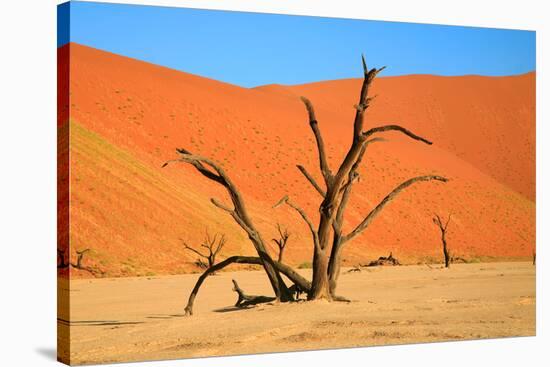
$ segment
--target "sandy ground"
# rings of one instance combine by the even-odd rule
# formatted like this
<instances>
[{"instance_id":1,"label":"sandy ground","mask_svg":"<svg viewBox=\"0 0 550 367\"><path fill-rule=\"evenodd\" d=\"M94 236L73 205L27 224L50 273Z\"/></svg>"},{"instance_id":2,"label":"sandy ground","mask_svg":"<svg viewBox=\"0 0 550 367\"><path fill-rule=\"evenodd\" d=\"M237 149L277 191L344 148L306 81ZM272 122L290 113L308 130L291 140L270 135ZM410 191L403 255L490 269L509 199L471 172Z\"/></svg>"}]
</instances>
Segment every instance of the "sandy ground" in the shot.
<instances>
[{"instance_id":1,"label":"sandy ground","mask_svg":"<svg viewBox=\"0 0 550 367\"><path fill-rule=\"evenodd\" d=\"M231 279L237 279L241 287L249 294L270 294L268 283L263 273L255 271L225 272L212 277L205 282L195 304L195 316L182 317L187 297L197 278L196 274L178 276L73 280L71 288L70 356L72 364L83 364L286 351L487 338L535 335L535 267L528 263L485 263L481 264L456 264L450 269L423 265L364 269L360 272L344 272L340 278L339 293L352 299L352 303L303 302L288 304L266 304L248 309L232 308L237 296L231 289ZM67 323L59 321L61 327Z\"/></svg>"}]
</instances>

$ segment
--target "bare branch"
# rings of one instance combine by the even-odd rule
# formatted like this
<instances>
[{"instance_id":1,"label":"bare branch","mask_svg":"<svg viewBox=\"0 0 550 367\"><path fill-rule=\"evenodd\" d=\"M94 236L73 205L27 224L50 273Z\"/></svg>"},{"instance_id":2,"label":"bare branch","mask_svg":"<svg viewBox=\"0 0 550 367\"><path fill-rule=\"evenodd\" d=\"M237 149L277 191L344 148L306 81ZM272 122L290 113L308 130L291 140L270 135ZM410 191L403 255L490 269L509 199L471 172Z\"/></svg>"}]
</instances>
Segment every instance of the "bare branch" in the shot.
<instances>
[{"instance_id":1,"label":"bare branch","mask_svg":"<svg viewBox=\"0 0 550 367\"><path fill-rule=\"evenodd\" d=\"M451 213L449 213L448 218L445 224L445 228L444 228L446 232L449 223L451 219Z\"/></svg>"},{"instance_id":2,"label":"bare branch","mask_svg":"<svg viewBox=\"0 0 550 367\"><path fill-rule=\"evenodd\" d=\"M230 213L234 211L233 209L223 204L216 199L215 198L211 198L210 201L217 207Z\"/></svg>"},{"instance_id":3,"label":"bare branch","mask_svg":"<svg viewBox=\"0 0 550 367\"><path fill-rule=\"evenodd\" d=\"M176 161L188 163L192 165L202 174L206 177L224 186L229 193L235 209L236 215L240 217L240 222L244 222L249 229L253 227L253 225L241 196L240 192L221 167L216 163L210 159L200 156L191 154L190 152L184 149L176 149L182 158ZM219 201L212 199L212 203L222 209L228 211L232 211L228 207L220 203Z\"/></svg>"},{"instance_id":4,"label":"bare branch","mask_svg":"<svg viewBox=\"0 0 550 367\"><path fill-rule=\"evenodd\" d=\"M432 145L432 142L411 132L411 131L398 125L384 125L386 126L381 126L373 128L367 131L362 133L364 137L368 137L367 138L376 133L390 131L397 131L402 133L406 135L415 140L423 142L429 145Z\"/></svg>"},{"instance_id":5,"label":"bare branch","mask_svg":"<svg viewBox=\"0 0 550 367\"><path fill-rule=\"evenodd\" d=\"M363 128L365 112L369 106L369 100L368 93L370 85L378 73L385 68L368 70L363 56L364 78L361 89L358 103L356 106L356 113L354 123L354 133L352 143L333 180L333 186L339 189L350 172L350 170L357 160L368 140L369 136L362 132ZM332 202L336 198L330 198Z\"/></svg>"},{"instance_id":6,"label":"bare branch","mask_svg":"<svg viewBox=\"0 0 550 367\"><path fill-rule=\"evenodd\" d=\"M222 235L219 241L218 240L218 245L214 251L213 252L214 256L215 255L222 250L226 242L225 235L222 234Z\"/></svg>"},{"instance_id":7,"label":"bare branch","mask_svg":"<svg viewBox=\"0 0 550 367\"><path fill-rule=\"evenodd\" d=\"M307 215L304 210L292 202L291 202L289 198L286 194L282 199L273 206L273 208L277 208L279 206L283 204L286 204L298 212L304 221L305 221L309 228L313 238L315 247L319 249L319 244L318 235L313 224L309 219Z\"/></svg>"},{"instance_id":8,"label":"bare branch","mask_svg":"<svg viewBox=\"0 0 550 367\"><path fill-rule=\"evenodd\" d=\"M326 183L327 187L329 186L332 179L332 173L329 167L327 158L326 156L325 147L321 133L319 129L314 110L313 106L310 100L303 96L300 97L306 108L308 113L310 126L314 134L316 141L318 150L320 166L321 171Z\"/></svg>"},{"instance_id":9,"label":"bare branch","mask_svg":"<svg viewBox=\"0 0 550 367\"><path fill-rule=\"evenodd\" d=\"M390 202L402 191L413 184L417 182L435 180L447 183L448 179L442 176L430 175L425 176L419 176L408 180L399 185L384 198L366 217L357 227L342 239L342 242L346 242L352 239L358 235L364 230L365 230L372 221L381 211L386 205Z\"/></svg>"},{"instance_id":10,"label":"bare branch","mask_svg":"<svg viewBox=\"0 0 550 367\"><path fill-rule=\"evenodd\" d=\"M297 167L300 171L312 185L316 190L322 197L325 197L326 193L325 192L318 184L311 174L301 165L297 165Z\"/></svg>"},{"instance_id":11,"label":"bare branch","mask_svg":"<svg viewBox=\"0 0 550 367\"><path fill-rule=\"evenodd\" d=\"M184 248L195 253L196 254L201 257L208 258L208 255L206 255L200 252L194 248L190 246L184 241L183 242Z\"/></svg>"},{"instance_id":12,"label":"bare branch","mask_svg":"<svg viewBox=\"0 0 550 367\"><path fill-rule=\"evenodd\" d=\"M364 115L369 106L369 102L373 99L368 97L369 88L377 74L382 71L385 67L378 69L374 68L369 70L366 63L364 55L362 55L362 62L364 77L361 89L358 103L355 105L356 113L354 123L354 142L360 142L362 139L361 134L363 127Z\"/></svg>"}]
</instances>

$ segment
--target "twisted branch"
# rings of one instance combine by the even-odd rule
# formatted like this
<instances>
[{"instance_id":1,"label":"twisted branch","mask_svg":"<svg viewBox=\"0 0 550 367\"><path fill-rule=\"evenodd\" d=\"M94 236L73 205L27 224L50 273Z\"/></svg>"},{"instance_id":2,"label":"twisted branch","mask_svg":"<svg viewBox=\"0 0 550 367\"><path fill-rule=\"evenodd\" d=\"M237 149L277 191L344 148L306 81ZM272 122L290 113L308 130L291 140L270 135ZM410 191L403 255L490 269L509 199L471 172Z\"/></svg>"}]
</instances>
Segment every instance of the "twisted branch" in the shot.
<instances>
[{"instance_id":1,"label":"twisted branch","mask_svg":"<svg viewBox=\"0 0 550 367\"><path fill-rule=\"evenodd\" d=\"M303 96L300 97L306 108L308 113L309 121L310 126L314 134L316 141L318 150L320 167L321 171L326 183L327 187L329 186L332 180L332 173L329 167L328 162L326 155L324 142L320 131L318 125L315 115L314 109L312 104L310 100Z\"/></svg>"},{"instance_id":2,"label":"twisted branch","mask_svg":"<svg viewBox=\"0 0 550 367\"><path fill-rule=\"evenodd\" d=\"M435 180L447 183L448 179L442 176L430 175L425 176L420 176L412 178L404 182L398 186L387 195L365 218L356 228L347 235L342 238L342 242L346 242L352 239L358 235L368 227L368 226L376 217L386 205L390 202L401 192L408 187L417 182Z\"/></svg>"}]
</instances>

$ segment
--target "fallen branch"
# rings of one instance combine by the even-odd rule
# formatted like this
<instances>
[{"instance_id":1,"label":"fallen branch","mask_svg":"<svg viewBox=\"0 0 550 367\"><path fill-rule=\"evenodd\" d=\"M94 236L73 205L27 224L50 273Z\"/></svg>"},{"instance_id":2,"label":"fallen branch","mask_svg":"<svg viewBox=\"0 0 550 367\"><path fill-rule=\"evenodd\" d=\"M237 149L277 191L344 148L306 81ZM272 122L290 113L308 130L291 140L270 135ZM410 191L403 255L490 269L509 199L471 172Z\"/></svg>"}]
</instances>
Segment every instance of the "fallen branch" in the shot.
<instances>
[{"instance_id":1,"label":"fallen branch","mask_svg":"<svg viewBox=\"0 0 550 367\"><path fill-rule=\"evenodd\" d=\"M238 300L234 306L242 308L261 303L273 302L277 298L273 297L251 295L247 295L239 286L236 280L233 279L232 281L234 285L233 287L233 291L237 292L238 296Z\"/></svg>"}]
</instances>

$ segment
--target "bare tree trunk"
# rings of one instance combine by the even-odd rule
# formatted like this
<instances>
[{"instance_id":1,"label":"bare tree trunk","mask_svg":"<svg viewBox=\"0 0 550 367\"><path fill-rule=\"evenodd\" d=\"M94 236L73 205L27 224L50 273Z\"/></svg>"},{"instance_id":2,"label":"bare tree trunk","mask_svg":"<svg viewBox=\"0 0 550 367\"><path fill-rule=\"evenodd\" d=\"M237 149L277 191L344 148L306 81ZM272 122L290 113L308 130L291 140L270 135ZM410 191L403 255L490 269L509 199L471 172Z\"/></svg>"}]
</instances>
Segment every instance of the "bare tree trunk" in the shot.
<instances>
[{"instance_id":1,"label":"bare tree trunk","mask_svg":"<svg viewBox=\"0 0 550 367\"><path fill-rule=\"evenodd\" d=\"M444 254L445 266L447 268L449 268L451 263L451 257L449 251L447 247L447 243L445 237L445 235L442 235L443 250Z\"/></svg>"},{"instance_id":2,"label":"bare tree trunk","mask_svg":"<svg viewBox=\"0 0 550 367\"><path fill-rule=\"evenodd\" d=\"M341 232L338 232L335 228L335 231L333 239L333 243L331 251L330 260L328 269L329 281L329 289L332 296L336 296L336 290L337 284L341 269L341 256L342 252L341 239Z\"/></svg>"},{"instance_id":3,"label":"bare tree trunk","mask_svg":"<svg viewBox=\"0 0 550 367\"><path fill-rule=\"evenodd\" d=\"M325 299L330 300L332 299L329 287L328 268L328 258L326 254L326 250L317 250L317 248L314 252L313 265L312 263L313 269L312 285L308 296L308 300Z\"/></svg>"},{"instance_id":4,"label":"bare tree trunk","mask_svg":"<svg viewBox=\"0 0 550 367\"><path fill-rule=\"evenodd\" d=\"M311 233L314 245L314 251L312 268L313 272L311 287L308 292L308 299L311 300L321 298L330 299L328 276L328 264L327 251L322 249L320 245L319 234L303 209L298 206L289 199L288 196L285 196L272 207L275 208L283 204L285 204L297 211L308 226Z\"/></svg>"},{"instance_id":5,"label":"bare tree trunk","mask_svg":"<svg viewBox=\"0 0 550 367\"><path fill-rule=\"evenodd\" d=\"M439 228L441 232L441 238L443 250L445 267L448 268L450 267L452 260L452 258L449 250L447 245L446 236L447 229L451 218L451 214L450 213L447 220L444 224L440 216L436 214L433 219L433 221Z\"/></svg>"}]
</instances>

